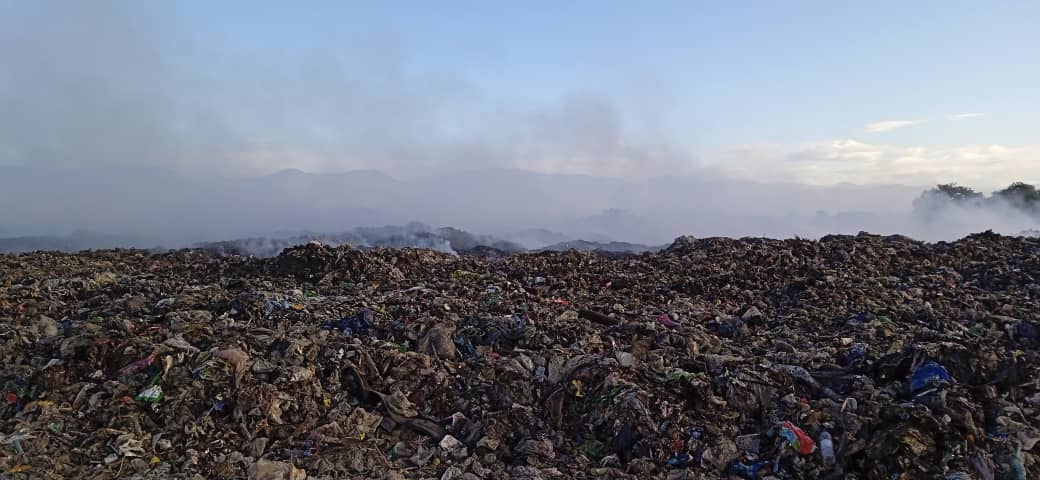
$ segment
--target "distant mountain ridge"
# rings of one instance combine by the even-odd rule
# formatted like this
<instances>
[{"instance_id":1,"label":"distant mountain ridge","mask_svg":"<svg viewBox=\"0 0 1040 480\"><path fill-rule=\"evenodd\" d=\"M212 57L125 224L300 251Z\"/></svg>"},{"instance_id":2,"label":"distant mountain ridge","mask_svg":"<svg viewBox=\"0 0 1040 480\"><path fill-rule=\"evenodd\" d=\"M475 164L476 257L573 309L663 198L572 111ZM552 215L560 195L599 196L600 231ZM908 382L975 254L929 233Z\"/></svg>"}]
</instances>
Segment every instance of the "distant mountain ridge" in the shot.
<instances>
[{"instance_id":1,"label":"distant mountain ridge","mask_svg":"<svg viewBox=\"0 0 1040 480\"><path fill-rule=\"evenodd\" d=\"M488 235L476 234L452 227L434 228L418 222L413 222L403 226L363 227L340 233L285 232L281 235L251 237L195 243L189 246L219 255L250 255L262 257L276 256L284 249L314 241L330 245L348 245L364 249L376 247L402 248L406 247L427 248L443 252L466 255L494 253L507 254L530 251L569 250L641 253L652 249L648 246L621 242L600 243L582 240L570 240L534 249L528 249L518 243ZM70 252L92 249L128 247L165 250L156 239L100 235L87 232L78 232L65 236L31 236L0 239L0 253L19 253L40 250L50 250ZM564 237L560 234L546 231L545 235L555 238Z\"/></svg>"},{"instance_id":2,"label":"distant mountain ridge","mask_svg":"<svg viewBox=\"0 0 1040 480\"><path fill-rule=\"evenodd\" d=\"M397 178L379 171L366 170L336 173L309 173L293 169L262 176L232 177L187 174L159 168L57 168L0 166L0 226L7 230L6 250L22 250L54 240L63 250L77 246L183 247L214 240L286 237L313 232L350 232L375 225L405 225L416 220L428 225L451 226L463 232L482 232L529 250L580 239L604 244L623 242L640 245L660 245L680 235L789 238L869 231L884 234L899 233L925 240L950 240L988 229L1013 235L1036 224L1020 225L989 218L968 218L938 225L922 225L909 212L922 187L890 185L865 186L847 185L820 186L758 182L726 177L706 171L699 174L624 179L586 175L551 174L502 169L444 171L428 178ZM78 230L96 232L112 241L88 243L54 239ZM423 233L432 249L451 236L460 246L470 240L447 231L434 236ZM416 238L379 240L394 245L415 242ZM494 240L483 239L476 244L494 247Z\"/></svg>"},{"instance_id":3,"label":"distant mountain ridge","mask_svg":"<svg viewBox=\"0 0 1040 480\"><path fill-rule=\"evenodd\" d=\"M839 229L810 223L816 210L881 212L893 208L908 209L921 187L815 187L803 185L767 184L702 175L629 179L497 169L446 171L428 178L402 179L372 169L337 173L308 173L293 169L251 178L193 175L157 168L57 168L0 166L0 205L11 206L0 211L0 225L12 236L66 235L69 231L86 230L107 234L163 238L164 244L182 246L205 240L262 237L277 231L314 232L344 232L375 225L404 225L415 219L429 225L448 225L468 232L486 232L508 240L512 232L535 232L540 229L565 235L543 243L527 238L517 242L530 249L573 239L658 244L685 233L704 235L804 235L805 225L826 234ZM763 216L774 218L770 223L757 220ZM857 229L879 230L858 224Z\"/></svg>"},{"instance_id":4,"label":"distant mountain ridge","mask_svg":"<svg viewBox=\"0 0 1040 480\"><path fill-rule=\"evenodd\" d=\"M574 240L554 244L538 249L538 251L564 251L568 250L587 251L598 251L616 253L638 253L655 252L663 249L665 246L651 246L626 242L598 242L582 240Z\"/></svg>"},{"instance_id":5,"label":"distant mountain ridge","mask_svg":"<svg viewBox=\"0 0 1040 480\"><path fill-rule=\"evenodd\" d=\"M34 251L51 251L74 252L86 250L121 248L131 248L152 249L161 246L159 239L143 237L98 234L90 232L75 232L68 235L40 235L0 238L0 253L22 253Z\"/></svg>"},{"instance_id":6,"label":"distant mountain ridge","mask_svg":"<svg viewBox=\"0 0 1040 480\"><path fill-rule=\"evenodd\" d=\"M534 249L528 249L517 243L487 235L475 234L451 227L433 228L421 223L414 222L404 226L389 226L370 228L359 228L354 231L336 234L318 234L300 235L284 238L252 238L215 242L205 242L194 245L194 247L220 254L244 254L268 257L276 255L286 248L313 241L331 245L348 245L360 248L385 247L401 248L406 247L427 248L439 251L464 255L493 253L508 254L532 251L561 251L565 250L596 251L615 253L642 253L663 248L625 242L597 242L582 240L570 240Z\"/></svg>"}]
</instances>

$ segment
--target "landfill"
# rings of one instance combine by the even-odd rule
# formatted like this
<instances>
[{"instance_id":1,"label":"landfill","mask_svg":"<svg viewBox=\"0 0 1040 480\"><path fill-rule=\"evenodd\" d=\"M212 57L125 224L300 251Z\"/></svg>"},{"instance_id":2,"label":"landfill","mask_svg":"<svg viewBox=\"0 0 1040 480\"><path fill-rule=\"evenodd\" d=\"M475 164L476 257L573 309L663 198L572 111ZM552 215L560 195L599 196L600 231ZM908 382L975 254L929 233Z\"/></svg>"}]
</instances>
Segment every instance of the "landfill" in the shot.
<instances>
[{"instance_id":1,"label":"landfill","mask_svg":"<svg viewBox=\"0 0 1040 480\"><path fill-rule=\"evenodd\" d=\"M1040 479L1040 361L1036 358L1040 328L1040 240L986 233L947 243L923 243L900 236L857 235L785 240L681 237L661 251L630 255L575 251L463 256L423 249L358 249L313 243L292 247L269 259L200 250L40 252L0 256L0 473L1 479L232 479L287 480L357 478L467 480L490 479Z\"/></svg>"}]
</instances>

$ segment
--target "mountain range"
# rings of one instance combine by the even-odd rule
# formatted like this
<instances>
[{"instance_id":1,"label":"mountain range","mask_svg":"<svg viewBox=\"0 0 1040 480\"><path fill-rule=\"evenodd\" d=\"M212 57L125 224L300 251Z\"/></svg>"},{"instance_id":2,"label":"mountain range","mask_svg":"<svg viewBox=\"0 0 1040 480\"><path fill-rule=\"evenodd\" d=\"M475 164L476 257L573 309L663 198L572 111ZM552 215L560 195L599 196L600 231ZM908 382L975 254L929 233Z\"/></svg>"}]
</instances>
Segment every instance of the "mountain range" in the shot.
<instances>
[{"instance_id":1,"label":"mountain range","mask_svg":"<svg viewBox=\"0 0 1040 480\"><path fill-rule=\"evenodd\" d=\"M452 171L415 179L397 178L380 172L310 173L290 169L268 175L233 177L185 173L154 168L56 168L0 166L0 230L10 251L14 242L65 247L60 239L78 231L90 248L105 246L184 247L206 242L253 238L290 238L314 232L357 233L357 229L386 225L407 226L412 222L451 226L461 232L474 232L530 250L578 240L600 243L625 242L642 246L663 244L680 235L713 236L813 237L829 233L902 233L922 239L951 238L992 227L965 224L961 231L944 232L915 225L907 212L923 188L916 186L863 186L843 184L826 187L784 183L764 183L711 175L622 179L584 175L549 174L499 169Z\"/></svg>"}]
</instances>

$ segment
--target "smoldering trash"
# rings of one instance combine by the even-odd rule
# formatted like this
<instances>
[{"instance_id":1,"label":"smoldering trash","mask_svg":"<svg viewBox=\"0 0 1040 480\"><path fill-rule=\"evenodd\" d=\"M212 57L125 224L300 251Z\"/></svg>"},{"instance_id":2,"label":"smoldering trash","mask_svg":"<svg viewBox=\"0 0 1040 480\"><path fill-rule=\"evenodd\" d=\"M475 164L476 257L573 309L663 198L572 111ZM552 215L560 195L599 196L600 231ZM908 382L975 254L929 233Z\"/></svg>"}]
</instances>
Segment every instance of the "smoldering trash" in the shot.
<instances>
[{"instance_id":1,"label":"smoldering trash","mask_svg":"<svg viewBox=\"0 0 1040 480\"><path fill-rule=\"evenodd\" d=\"M979 233L956 242L933 244L864 234L808 240L708 239L680 238L661 252L632 255L572 251L498 256L453 256L429 250L299 246L268 259L185 250L161 253L128 250L0 255L0 477L7 479L67 478L386 479L722 478L772 479L1020 479L1040 477L1040 362L1037 358L1040 286L1039 240Z\"/></svg>"}]
</instances>

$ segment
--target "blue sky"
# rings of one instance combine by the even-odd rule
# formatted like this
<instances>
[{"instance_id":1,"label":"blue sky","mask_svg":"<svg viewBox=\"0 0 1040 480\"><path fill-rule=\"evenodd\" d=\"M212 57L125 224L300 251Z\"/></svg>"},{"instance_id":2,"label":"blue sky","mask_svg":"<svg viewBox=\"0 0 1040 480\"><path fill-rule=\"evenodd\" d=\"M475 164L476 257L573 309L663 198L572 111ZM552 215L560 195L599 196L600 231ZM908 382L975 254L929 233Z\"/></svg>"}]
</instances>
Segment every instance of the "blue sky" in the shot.
<instances>
[{"instance_id":1,"label":"blue sky","mask_svg":"<svg viewBox=\"0 0 1040 480\"><path fill-rule=\"evenodd\" d=\"M10 84L7 94L26 117L46 109L23 92L38 85L42 72L68 77L112 67L100 76L115 105L136 105L150 98L175 98L161 112L179 114L177 150L154 155L183 167L188 156L218 165L214 152L224 155L229 171L251 166L260 172L285 167L324 170L385 167L397 171L447 166L451 158L466 157L458 166L473 167L481 157L494 166L621 176L714 168L733 174L822 182L894 183L1039 181L1040 63L1034 60L1040 48L1040 2L644 2L339 2L202 2L169 2L156 11L132 2L91 2L72 11L64 4L0 0L0 8L31 19L65 17L71 30L42 55L55 61L28 59L41 31L66 29L60 21L34 30L32 20L10 20L19 29L0 56L37 69ZM7 162L30 162L41 145L13 145ZM89 118L99 105L78 105L72 94L62 105ZM199 117L213 120L206 133L183 134ZM60 56L65 52L92 61L70 66ZM148 134L161 138L170 125L151 125ZM239 141L217 145L215 130ZM134 136L112 130L110 142ZM98 144L96 135L76 151ZM109 55L114 45L130 54Z\"/></svg>"},{"instance_id":2,"label":"blue sky","mask_svg":"<svg viewBox=\"0 0 1040 480\"><path fill-rule=\"evenodd\" d=\"M670 127L696 148L717 148L746 143L790 143L849 137L911 145L950 146L966 143L1026 143L1037 139L1040 63L1033 60L1040 49L1040 2L670 2L658 1L639 6L632 2L410 2L381 3L311 2L306 4L237 2L189 2L178 4L180 15L199 37L251 55L267 56L273 63L319 49L352 51L355 43L378 42L401 57L405 68L448 73L462 77L489 96L546 103L572 91L608 97L624 106L649 103L670 121ZM864 125L887 120L927 120L921 124L881 133L864 132ZM949 115L972 112L986 115L958 122L942 121Z\"/></svg>"}]
</instances>

